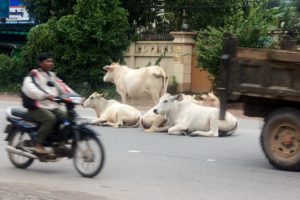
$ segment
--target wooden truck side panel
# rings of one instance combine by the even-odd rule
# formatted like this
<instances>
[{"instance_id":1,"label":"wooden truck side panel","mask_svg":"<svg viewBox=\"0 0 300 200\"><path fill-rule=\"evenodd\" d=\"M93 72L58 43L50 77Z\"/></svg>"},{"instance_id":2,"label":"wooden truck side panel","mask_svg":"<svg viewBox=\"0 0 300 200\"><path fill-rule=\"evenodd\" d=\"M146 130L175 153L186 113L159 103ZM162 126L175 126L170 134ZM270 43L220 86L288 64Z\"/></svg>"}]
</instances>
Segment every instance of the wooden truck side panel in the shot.
<instances>
[{"instance_id":1,"label":"wooden truck side panel","mask_svg":"<svg viewBox=\"0 0 300 200\"><path fill-rule=\"evenodd\" d=\"M228 100L237 100L245 103L244 113L249 116L255 116L264 117L273 110L284 105L292 107L300 108L300 52L296 51L292 51L267 49L242 48L238 47L238 41L229 34L224 37L223 55L221 59L220 80L220 85L219 89L221 101L221 119L222 117L222 111L226 110L226 105Z\"/></svg>"}]
</instances>

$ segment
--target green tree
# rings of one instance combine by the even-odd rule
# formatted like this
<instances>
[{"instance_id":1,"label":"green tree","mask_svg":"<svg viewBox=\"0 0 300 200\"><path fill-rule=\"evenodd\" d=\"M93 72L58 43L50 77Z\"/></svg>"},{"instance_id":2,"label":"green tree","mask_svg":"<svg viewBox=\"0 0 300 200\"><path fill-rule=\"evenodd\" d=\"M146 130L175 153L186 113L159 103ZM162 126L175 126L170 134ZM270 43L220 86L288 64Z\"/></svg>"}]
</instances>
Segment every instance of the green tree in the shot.
<instances>
[{"instance_id":1,"label":"green tree","mask_svg":"<svg viewBox=\"0 0 300 200\"><path fill-rule=\"evenodd\" d=\"M190 0L151 0L147 1L141 0L122 0L122 6L129 11L129 22L132 28L133 33L137 31L144 32L169 33L171 31L181 30L182 21L185 21L189 26L191 30L199 30L200 28L204 28L210 25L215 26L224 26L224 16L231 15L241 8L245 10L249 9L249 3L254 4L253 0L212 0L208 1Z\"/></svg>"},{"instance_id":2,"label":"green tree","mask_svg":"<svg viewBox=\"0 0 300 200\"><path fill-rule=\"evenodd\" d=\"M11 92L18 92L21 86L22 81L25 73L26 73L26 68L25 70L22 66L22 61L19 56L15 56L12 58L8 57L7 55L1 54L0 55L0 91Z\"/></svg>"},{"instance_id":3,"label":"green tree","mask_svg":"<svg viewBox=\"0 0 300 200\"><path fill-rule=\"evenodd\" d=\"M268 34L269 28L276 23L272 10L266 9L262 5L254 8L250 9L249 14L246 14L245 11L241 10L234 15L226 18L224 27L209 27L198 32L197 40L196 45L196 50L198 54L198 60L201 65L204 69L208 70L209 73L213 75L215 79L215 84L219 78L219 59L221 55L222 43L222 37L224 32L232 32L239 41L239 46L246 47L258 48L265 47L269 47L274 44L273 38Z\"/></svg>"},{"instance_id":4,"label":"green tree","mask_svg":"<svg viewBox=\"0 0 300 200\"><path fill-rule=\"evenodd\" d=\"M107 64L112 60L120 59L122 53L128 47L129 43L126 33L128 30L127 13L125 9L121 8L118 0L77 0L77 4L74 7L74 14L64 16L58 19L54 17L46 23L38 25L31 30L28 37L28 41L22 51L22 56L25 60L25 65L29 68L35 65L35 56L42 51L50 51L55 55L56 65L55 69L60 77L61 77L69 84L76 87L84 82L89 82L94 89L98 87L102 84L103 71L102 67Z\"/></svg>"},{"instance_id":5,"label":"green tree","mask_svg":"<svg viewBox=\"0 0 300 200\"><path fill-rule=\"evenodd\" d=\"M39 24L40 23L44 23L48 21L51 17L57 17L59 18L65 15L72 14L73 14L73 6L75 5L76 1L77 0L26 0L21 0L21 1L26 7L31 17L34 18L35 22Z\"/></svg>"},{"instance_id":6,"label":"green tree","mask_svg":"<svg viewBox=\"0 0 300 200\"><path fill-rule=\"evenodd\" d=\"M158 14L160 13L160 9L162 8L164 4L164 0L146 0L148 1L142 0L121 0L122 6L123 7L127 10L129 14L128 17L129 24L130 24L132 29L131 30L134 34L138 29L143 28L147 30L147 31L151 31L153 28L152 24L158 19Z\"/></svg>"}]
</instances>

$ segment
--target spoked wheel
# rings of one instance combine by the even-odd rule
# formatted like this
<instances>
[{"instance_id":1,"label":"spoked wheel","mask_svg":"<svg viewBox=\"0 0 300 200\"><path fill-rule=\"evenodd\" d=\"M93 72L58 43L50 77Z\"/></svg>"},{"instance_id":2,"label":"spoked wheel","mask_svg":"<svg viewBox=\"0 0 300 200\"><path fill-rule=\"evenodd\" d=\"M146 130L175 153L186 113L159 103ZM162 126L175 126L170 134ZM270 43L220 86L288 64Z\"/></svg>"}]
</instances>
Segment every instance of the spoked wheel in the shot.
<instances>
[{"instance_id":1,"label":"spoked wheel","mask_svg":"<svg viewBox=\"0 0 300 200\"><path fill-rule=\"evenodd\" d=\"M27 141L31 141L31 138L29 134L25 132L21 132L20 130L16 130L10 138L8 142L9 145L17 149L21 149L19 148ZM29 158L19 155L9 152L8 151L8 155L10 160L15 167L19 168L24 169L28 167L32 164L34 160L33 158Z\"/></svg>"},{"instance_id":2,"label":"spoked wheel","mask_svg":"<svg viewBox=\"0 0 300 200\"><path fill-rule=\"evenodd\" d=\"M74 165L76 169L83 177L87 177L90 178L95 176L100 172L102 168L104 163L105 157L104 149L100 141L97 136L87 135L84 138L78 142L74 149L74 156L73 154L74 161Z\"/></svg>"},{"instance_id":3,"label":"spoked wheel","mask_svg":"<svg viewBox=\"0 0 300 200\"><path fill-rule=\"evenodd\" d=\"M296 171L300 171L300 113L297 109L284 108L276 111L270 115L265 123L261 136L261 144L264 152L267 158L272 165L281 170Z\"/></svg>"}]
</instances>

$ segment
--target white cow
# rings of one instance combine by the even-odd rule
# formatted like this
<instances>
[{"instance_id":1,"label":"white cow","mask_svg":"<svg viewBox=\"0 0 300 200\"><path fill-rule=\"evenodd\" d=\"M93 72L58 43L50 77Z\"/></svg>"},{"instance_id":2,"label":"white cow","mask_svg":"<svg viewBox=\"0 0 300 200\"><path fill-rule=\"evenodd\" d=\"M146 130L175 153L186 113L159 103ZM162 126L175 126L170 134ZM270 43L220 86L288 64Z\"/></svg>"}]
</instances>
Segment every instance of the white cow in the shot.
<instances>
[{"instance_id":1,"label":"white cow","mask_svg":"<svg viewBox=\"0 0 300 200\"><path fill-rule=\"evenodd\" d=\"M154 113L154 110L155 106L152 108L142 116L141 124L144 129L149 132L154 132L167 131L167 121L168 121L165 115L162 115ZM198 105L213 107L214 107L218 108L220 104L219 100L212 92L207 94L208 95L204 94L198 96L192 95L194 96L182 94L183 101L188 101Z\"/></svg>"},{"instance_id":2,"label":"white cow","mask_svg":"<svg viewBox=\"0 0 300 200\"><path fill-rule=\"evenodd\" d=\"M205 106L219 108L220 106L220 102L217 96L215 96L213 92L209 92L208 94L202 94L198 96L193 96L193 99L197 101L194 101L195 104ZM184 98L183 100L185 100Z\"/></svg>"},{"instance_id":3,"label":"white cow","mask_svg":"<svg viewBox=\"0 0 300 200\"><path fill-rule=\"evenodd\" d=\"M103 80L106 82L113 82L116 86L116 91L120 94L123 103L131 103L132 100L136 100L146 96L150 96L155 104L158 104L159 98L165 94L167 89L168 83L168 79L166 76L165 72L162 67L156 66L152 66L135 69L128 68L127 66L122 66L117 63L113 63L109 66L105 66L103 69L107 71L106 75L105 75Z\"/></svg>"},{"instance_id":4,"label":"white cow","mask_svg":"<svg viewBox=\"0 0 300 200\"><path fill-rule=\"evenodd\" d=\"M161 97L158 105L154 107L154 112L158 114L165 115L167 116L169 126L168 131L169 134L188 134L191 136L219 136L230 135L234 133L237 128L238 120L230 112L226 112L225 120L219 120L219 109L210 107L200 106L196 105L193 103L185 101L182 101L182 95L170 96L172 95L165 95Z\"/></svg>"},{"instance_id":5,"label":"white cow","mask_svg":"<svg viewBox=\"0 0 300 200\"><path fill-rule=\"evenodd\" d=\"M92 123L94 124L107 125L114 127L138 127L140 123L141 115L140 111L131 106L124 104L122 104L115 100L108 100L104 98L105 94L100 94L96 92L94 92L89 98L84 101L83 106L84 107L88 107L92 108L96 111L97 117Z\"/></svg>"}]
</instances>

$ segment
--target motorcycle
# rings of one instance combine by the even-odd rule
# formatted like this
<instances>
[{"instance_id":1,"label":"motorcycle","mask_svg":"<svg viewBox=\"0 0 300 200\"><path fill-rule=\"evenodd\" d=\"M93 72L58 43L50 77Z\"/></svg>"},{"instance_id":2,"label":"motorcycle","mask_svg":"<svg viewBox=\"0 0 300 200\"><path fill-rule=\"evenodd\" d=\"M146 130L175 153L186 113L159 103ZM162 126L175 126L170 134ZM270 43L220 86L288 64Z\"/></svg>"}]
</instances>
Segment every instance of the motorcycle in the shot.
<instances>
[{"instance_id":1,"label":"motorcycle","mask_svg":"<svg viewBox=\"0 0 300 200\"><path fill-rule=\"evenodd\" d=\"M34 160L38 160L42 162L55 162L64 157L73 158L73 163L76 169L81 176L90 178L95 176L100 172L104 165L105 157L104 148L96 132L89 128L87 123L81 122L79 117L75 110L75 105L81 104L82 99L78 94L72 93L74 94L66 94L54 99L55 102L65 104L67 115L64 119L59 120L51 134L47 138L43 145L48 150L49 148L49 153L45 154L37 154L34 150L34 146L37 136L36 132L40 125L26 115L28 109L12 107L6 109L6 113L8 124L5 129L5 133L7 133L6 141L8 142L8 146L6 148L10 160L15 167L24 169L30 166Z\"/></svg>"}]
</instances>

